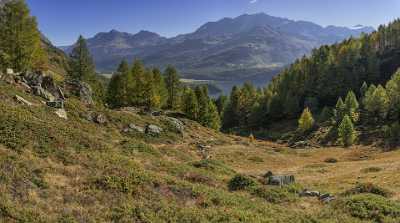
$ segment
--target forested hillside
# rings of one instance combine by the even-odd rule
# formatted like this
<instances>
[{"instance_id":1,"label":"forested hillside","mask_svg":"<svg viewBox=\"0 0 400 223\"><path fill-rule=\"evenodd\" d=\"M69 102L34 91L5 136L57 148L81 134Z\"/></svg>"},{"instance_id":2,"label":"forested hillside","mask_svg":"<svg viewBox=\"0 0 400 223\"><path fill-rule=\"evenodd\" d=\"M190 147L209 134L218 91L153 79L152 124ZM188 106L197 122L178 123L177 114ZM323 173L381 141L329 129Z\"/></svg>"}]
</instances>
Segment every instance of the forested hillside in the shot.
<instances>
[{"instance_id":1,"label":"forested hillside","mask_svg":"<svg viewBox=\"0 0 400 223\"><path fill-rule=\"evenodd\" d=\"M400 66L400 40L399 36L400 28L400 21L396 20L387 25L379 27L378 31L368 35L364 35L359 38L351 38L340 43L328 46L323 46L314 50L311 56L301 58L273 79L271 83L263 90L256 90L253 86L246 84L241 88L235 87L232 91L229 103L226 108L224 126L226 130L235 127L250 129L266 128L269 124L277 123L282 120L297 119L304 108L309 108L315 116L331 112L331 116L338 116L338 99L348 97L348 93L354 92L353 99L358 100L357 104L354 108L357 112L366 113L381 106L376 100L382 100L391 105L383 106L383 112L391 115L385 115L384 119L397 120L392 114L397 112L397 83L398 75L393 75ZM380 91L375 94L387 94L388 98L377 95L373 105L368 104L370 95L365 95L365 91L370 85ZM360 117L366 122L370 121L368 117ZM370 90L374 95L374 89ZM336 120L340 123L343 120ZM382 87L386 85L386 90Z\"/></svg>"}]
</instances>

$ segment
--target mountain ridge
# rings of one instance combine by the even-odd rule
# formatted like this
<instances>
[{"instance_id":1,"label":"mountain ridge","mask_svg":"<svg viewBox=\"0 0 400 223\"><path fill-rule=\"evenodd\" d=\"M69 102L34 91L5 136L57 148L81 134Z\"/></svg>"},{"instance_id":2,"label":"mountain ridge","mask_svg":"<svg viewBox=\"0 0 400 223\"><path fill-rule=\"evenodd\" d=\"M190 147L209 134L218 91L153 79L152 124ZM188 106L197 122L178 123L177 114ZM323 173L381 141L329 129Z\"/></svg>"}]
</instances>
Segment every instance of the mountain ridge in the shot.
<instances>
[{"instance_id":1,"label":"mountain ridge","mask_svg":"<svg viewBox=\"0 0 400 223\"><path fill-rule=\"evenodd\" d=\"M236 80L259 76L266 81L285 66L301 56L309 54L313 48L326 44L331 44L353 36L357 36L364 32L369 33L373 31L372 27L351 28L335 26L329 26L323 27L315 23L304 21L298 21L271 16L264 13L246 14L233 18L224 18L217 21L206 23L191 33L178 35L170 38L164 37L154 32L143 30L135 34L113 30L99 33L88 39L88 46L92 53L98 69L102 72L109 72L115 70L119 62L124 59L131 61L136 58L140 58L149 66L164 67L168 65L174 65L182 72L182 76L186 78L222 80L232 79ZM72 46L61 48L68 53Z\"/></svg>"}]
</instances>

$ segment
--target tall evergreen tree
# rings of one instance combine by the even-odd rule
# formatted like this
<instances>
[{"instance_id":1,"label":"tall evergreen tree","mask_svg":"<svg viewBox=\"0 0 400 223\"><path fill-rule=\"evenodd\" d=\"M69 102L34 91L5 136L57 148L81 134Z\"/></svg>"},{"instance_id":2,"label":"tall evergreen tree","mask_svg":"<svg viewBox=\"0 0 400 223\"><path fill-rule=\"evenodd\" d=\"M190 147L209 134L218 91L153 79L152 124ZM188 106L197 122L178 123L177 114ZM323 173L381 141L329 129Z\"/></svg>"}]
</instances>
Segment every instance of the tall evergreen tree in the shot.
<instances>
[{"instance_id":1,"label":"tall evergreen tree","mask_svg":"<svg viewBox=\"0 0 400 223\"><path fill-rule=\"evenodd\" d=\"M334 112L335 119L338 125L341 122L344 117L346 113L346 106L343 101L342 98L339 98L336 104Z\"/></svg>"},{"instance_id":2,"label":"tall evergreen tree","mask_svg":"<svg viewBox=\"0 0 400 223\"><path fill-rule=\"evenodd\" d=\"M36 19L30 15L30 12L24 0L16 0L6 3L0 10L0 63L3 68L6 67L11 68L18 72L21 72L29 70L46 70L48 61L47 55L41 45L41 39L40 32L38 31Z\"/></svg>"},{"instance_id":3,"label":"tall evergreen tree","mask_svg":"<svg viewBox=\"0 0 400 223\"><path fill-rule=\"evenodd\" d=\"M372 94L367 94L367 95L364 100L365 105L365 109L367 110L370 115L369 118L371 119L376 118L385 119L389 109L390 103L389 97L385 89L380 85L378 85L378 86L374 91Z\"/></svg>"},{"instance_id":4,"label":"tall evergreen tree","mask_svg":"<svg viewBox=\"0 0 400 223\"><path fill-rule=\"evenodd\" d=\"M207 123L207 127L217 130L220 130L221 126L221 121L220 116L219 116L217 107L213 101L211 100L209 100L208 111Z\"/></svg>"},{"instance_id":5,"label":"tall evergreen tree","mask_svg":"<svg viewBox=\"0 0 400 223\"><path fill-rule=\"evenodd\" d=\"M345 115L342 121L339 126L338 131L339 141L346 147L352 146L356 138L354 127L350 117L347 115Z\"/></svg>"},{"instance_id":6,"label":"tall evergreen tree","mask_svg":"<svg viewBox=\"0 0 400 223\"><path fill-rule=\"evenodd\" d=\"M182 109L185 114L191 119L194 120L198 120L199 108L197 97L194 91L190 88L186 88L183 92L183 104Z\"/></svg>"},{"instance_id":7,"label":"tall evergreen tree","mask_svg":"<svg viewBox=\"0 0 400 223\"><path fill-rule=\"evenodd\" d=\"M70 59L69 66L70 67L69 74L71 79L82 81L90 81L94 79L95 75L95 68L92 57L88 49L86 41L83 37L84 36L80 36L75 44L73 49L70 55Z\"/></svg>"},{"instance_id":8,"label":"tall evergreen tree","mask_svg":"<svg viewBox=\"0 0 400 223\"><path fill-rule=\"evenodd\" d=\"M159 69L155 68L154 68L152 72L153 74L153 80L156 91L160 98L160 108L164 107L166 104L168 93L166 88L164 79Z\"/></svg>"},{"instance_id":9,"label":"tall evergreen tree","mask_svg":"<svg viewBox=\"0 0 400 223\"><path fill-rule=\"evenodd\" d=\"M167 108L176 110L179 109L180 100L180 96L181 86L179 76L176 69L172 66L168 66L165 71L164 75L166 88L167 88L168 95L167 100Z\"/></svg>"},{"instance_id":10,"label":"tall evergreen tree","mask_svg":"<svg viewBox=\"0 0 400 223\"><path fill-rule=\"evenodd\" d=\"M353 122L357 122L358 121L359 113L358 115L359 104L355 95L354 92L350 91L349 91L347 95L344 104L345 102L345 108L346 112L352 120Z\"/></svg>"},{"instance_id":11,"label":"tall evergreen tree","mask_svg":"<svg viewBox=\"0 0 400 223\"><path fill-rule=\"evenodd\" d=\"M208 91L206 86L197 86L195 89L195 93L197 98L199 107L198 120L201 124L206 125L207 125L208 120L209 106L209 102Z\"/></svg>"}]
</instances>

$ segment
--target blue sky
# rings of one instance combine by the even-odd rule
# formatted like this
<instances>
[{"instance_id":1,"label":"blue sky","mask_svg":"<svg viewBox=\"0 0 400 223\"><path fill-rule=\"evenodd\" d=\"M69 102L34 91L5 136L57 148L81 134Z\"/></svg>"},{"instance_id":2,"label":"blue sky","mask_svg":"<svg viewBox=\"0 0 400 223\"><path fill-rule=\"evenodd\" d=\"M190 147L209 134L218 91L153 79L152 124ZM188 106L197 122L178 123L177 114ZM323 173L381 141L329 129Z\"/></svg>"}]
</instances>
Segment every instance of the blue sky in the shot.
<instances>
[{"instance_id":1,"label":"blue sky","mask_svg":"<svg viewBox=\"0 0 400 223\"><path fill-rule=\"evenodd\" d=\"M33 15L38 18L40 29L55 45L68 45L74 42L80 33L86 37L91 37L99 32L115 29L127 32L135 33L141 30L147 30L155 32L167 37L185 33L192 32L205 22L218 20L224 17L235 17L245 13L254 13L263 12L275 16L285 17L290 19L311 21L324 26L329 25L352 26L359 24L377 26L388 22L400 16L400 0L26 0L30 7Z\"/></svg>"}]
</instances>

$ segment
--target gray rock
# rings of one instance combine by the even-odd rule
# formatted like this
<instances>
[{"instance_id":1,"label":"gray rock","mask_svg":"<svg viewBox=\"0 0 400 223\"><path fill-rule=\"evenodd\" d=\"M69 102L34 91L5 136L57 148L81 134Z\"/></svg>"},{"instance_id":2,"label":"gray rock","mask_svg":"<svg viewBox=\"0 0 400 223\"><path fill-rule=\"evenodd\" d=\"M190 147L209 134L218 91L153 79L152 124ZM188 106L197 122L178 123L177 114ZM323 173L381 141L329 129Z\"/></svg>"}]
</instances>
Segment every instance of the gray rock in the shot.
<instances>
[{"instance_id":1,"label":"gray rock","mask_svg":"<svg viewBox=\"0 0 400 223\"><path fill-rule=\"evenodd\" d=\"M88 105L92 105L94 104L93 97L93 93L91 88L90 85L84 82L77 81L73 80L75 81L67 81L65 84L64 88L66 92L66 94L70 95L74 95L80 98L82 102Z\"/></svg>"},{"instance_id":2,"label":"gray rock","mask_svg":"<svg viewBox=\"0 0 400 223\"><path fill-rule=\"evenodd\" d=\"M313 191L305 190L301 192L300 195L300 196L309 197L318 197L320 196L320 192L318 191Z\"/></svg>"},{"instance_id":3,"label":"gray rock","mask_svg":"<svg viewBox=\"0 0 400 223\"><path fill-rule=\"evenodd\" d=\"M15 94L15 99L20 103L24 104L28 106L32 106L33 104L20 96L16 95Z\"/></svg>"},{"instance_id":4,"label":"gray rock","mask_svg":"<svg viewBox=\"0 0 400 223\"><path fill-rule=\"evenodd\" d=\"M39 96L49 101L55 101L55 99L56 99L54 95L53 95L49 92L44 89L40 86L33 86L32 89L33 94L37 96Z\"/></svg>"},{"instance_id":5,"label":"gray rock","mask_svg":"<svg viewBox=\"0 0 400 223\"><path fill-rule=\"evenodd\" d=\"M1 80L7 83L8 84L13 84L17 83L15 81L15 77L13 75L7 74L3 74L2 76L1 74L0 80Z\"/></svg>"},{"instance_id":6,"label":"gray rock","mask_svg":"<svg viewBox=\"0 0 400 223\"><path fill-rule=\"evenodd\" d=\"M55 112L55 114L59 117L63 119L68 120L67 113L64 109L57 109Z\"/></svg>"},{"instance_id":7,"label":"gray rock","mask_svg":"<svg viewBox=\"0 0 400 223\"><path fill-rule=\"evenodd\" d=\"M14 73L13 69L9 68L6 69L6 74L11 75L15 74Z\"/></svg>"},{"instance_id":8,"label":"gray rock","mask_svg":"<svg viewBox=\"0 0 400 223\"><path fill-rule=\"evenodd\" d=\"M106 116L102 114L98 114L97 116L96 114L94 121L99 124L103 124L107 123L108 120L107 120Z\"/></svg>"},{"instance_id":9,"label":"gray rock","mask_svg":"<svg viewBox=\"0 0 400 223\"><path fill-rule=\"evenodd\" d=\"M328 203L336 199L335 197L327 193L328 194L324 194L320 195L319 200L324 203Z\"/></svg>"},{"instance_id":10,"label":"gray rock","mask_svg":"<svg viewBox=\"0 0 400 223\"><path fill-rule=\"evenodd\" d=\"M300 141L296 142L290 145L291 148L305 148L310 147L310 144L306 141Z\"/></svg>"},{"instance_id":11,"label":"gray rock","mask_svg":"<svg viewBox=\"0 0 400 223\"><path fill-rule=\"evenodd\" d=\"M128 131L131 130L136 131L142 133L146 132L145 131L145 129L132 123L130 124L129 125Z\"/></svg>"},{"instance_id":12,"label":"gray rock","mask_svg":"<svg viewBox=\"0 0 400 223\"><path fill-rule=\"evenodd\" d=\"M46 102L46 105L53 108L62 109L64 108L64 101L62 100L57 100L55 101L50 101Z\"/></svg>"},{"instance_id":13,"label":"gray rock","mask_svg":"<svg viewBox=\"0 0 400 223\"><path fill-rule=\"evenodd\" d=\"M288 176L270 176L268 179L268 185L274 185L278 186L287 185L294 183L295 183L295 177L292 175Z\"/></svg>"},{"instance_id":14,"label":"gray rock","mask_svg":"<svg viewBox=\"0 0 400 223\"><path fill-rule=\"evenodd\" d=\"M145 133L152 136L159 136L163 131L164 130L160 127L155 125L150 124L148 125L147 125L145 129Z\"/></svg>"},{"instance_id":15,"label":"gray rock","mask_svg":"<svg viewBox=\"0 0 400 223\"><path fill-rule=\"evenodd\" d=\"M168 117L166 118L169 123L180 133L183 134L185 128L185 124L180 120L176 118L170 117Z\"/></svg>"}]
</instances>

